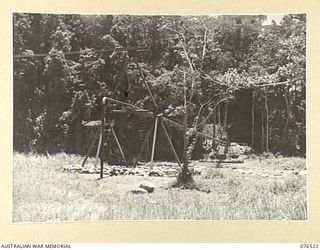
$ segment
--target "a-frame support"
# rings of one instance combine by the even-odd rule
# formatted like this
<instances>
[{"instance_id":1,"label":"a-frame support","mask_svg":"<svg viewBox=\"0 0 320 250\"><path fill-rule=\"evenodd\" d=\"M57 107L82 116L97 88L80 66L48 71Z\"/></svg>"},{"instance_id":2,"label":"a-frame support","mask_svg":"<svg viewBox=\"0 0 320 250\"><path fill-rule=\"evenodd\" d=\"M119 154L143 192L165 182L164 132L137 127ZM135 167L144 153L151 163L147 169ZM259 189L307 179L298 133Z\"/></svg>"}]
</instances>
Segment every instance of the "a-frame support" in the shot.
<instances>
[{"instance_id":1,"label":"a-frame support","mask_svg":"<svg viewBox=\"0 0 320 250\"><path fill-rule=\"evenodd\" d=\"M155 151L156 139L157 137L158 123L159 120L158 115L155 120L154 134L153 139L152 147L151 158L151 167L153 164Z\"/></svg>"},{"instance_id":2,"label":"a-frame support","mask_svg":"<svg viewBox=\"0 0 320 250\"><path fill-rule=\"evenodd\" d=\"M100 178L103 178L103 168L105 152L104 147L105 135L104 130L105 132L106 118L106 99L107 98L103 97L102 101L102 105L101 122L101 135L100 137L102 141L101 145L100 158Z\"/></svg>"},{"instance_id":3,"label":"a-frame support","mask_svg":"<svg viewBox=\"0 0 320 250\"><path fill-rule=\"evenodd\" d=\"M171 139L164 123L162 118L162 114L160 114L156 117L154 125L154 130L152 146L151 158L150 167L152 167L154 162L154 158L155 152L156 142L158 130L158 125L160 122L160 124L164 131L166 137L169 143L171 149L174 155L175 159L179 166L181 166L181 162L175 149ZM152 131L153 126L152 126L147 133L143 143L136 158L134 163L134 167L135 167L139 160L141 153L146 145L146 143Z\"/></svg>"},{"instance_id":4,"label":"a-frame support","mask_svg":"<svg viewBox=\"0 0 320 250\"><path fill-rule=\"evenodd\" d=\"M161 124L164 131L167 139L169 143L171 149L174 154L176 160L179 166L181 166L181 163L178 156L173 144L170 137L168 132L162 119L162 117L160 117L160 124Z\"/></svg>"},{"instance_id":5,"label":"a-frame support","mask_svg":"<svg viewBox=\"0 0 320 250\"><path fill-rule=\"evenodd\" d=\"M116 133L113 127L114 127L112 123L111 128L111 130L114 137L116 141L118 147L120 151L122 157L127 167L128 165L126 158L124 154L124 152L121 146L120 141L119 141Z\"/></svg>"},{"instance_id":6,"label":"a-frame support","mask_svg":"<svg viewBox=\"0 0 320 250\"><path fill-rule=\"evenodd\" d=\"M98 158L100 158L100 178L103 178L103 171L105 156L105 151L104 147L105 137L106 117L106 110L107 104L106 106L107 99L105 96L102 101L101 122L100 129L98 129L93 138L88 149L86 156L82 164L82 167L84 167L88 157L90 154L95 141L96 141L98 134L99 136L99 141L97 150L95 163L89 170L89 172L93 172L94 170L97 166L98 162ZM124 152L118 139L116 132L114 131L113 124L110 125L112 134L114 137L123 159L126 165L127 165L127 161L125 157Z\"/></svg>"}]
</instances>

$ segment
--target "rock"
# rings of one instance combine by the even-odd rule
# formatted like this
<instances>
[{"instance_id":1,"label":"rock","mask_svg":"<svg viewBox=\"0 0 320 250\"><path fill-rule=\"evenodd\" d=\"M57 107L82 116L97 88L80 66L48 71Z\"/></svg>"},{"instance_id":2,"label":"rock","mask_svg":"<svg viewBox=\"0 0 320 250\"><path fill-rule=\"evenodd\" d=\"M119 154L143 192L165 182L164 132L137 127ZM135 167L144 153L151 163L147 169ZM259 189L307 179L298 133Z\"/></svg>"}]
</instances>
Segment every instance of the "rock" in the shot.
<instances>
[{"instance_id":1,"label":"rock","mask_svg":"<svg viewBox=\"0 0 320 250\"><path fill-rule=\"evenodd\" d=\"M131 190L131 193L136 194L148 194L148 191L146 189L140 188L136 188L138 189Z\"/></svg>"},{"instance_id":2,"label":"rock","mask_svg":"<svg viewBox=\"0 0 320 250\"><path fill-rule=\"evenodd\" d=\"M140 184L140 188L144 189L145 190L149 193L153 192L155 188L153 184L149 182L145 181Z\"/></svg>"},{"instance_id":3,"label":"rock","mask_svg":"<svg viewBox=\"0 0 320 250\"><path fill-rule=\"evenodd\" d=\"M195 170L194 173L194 175L201 175L202 172L199 170Z\"/></svg>"},{"instance_id":4,"label":"rock","mask_svg":"<svg viewBox=\"0 0 320 250\"><path fill-rule=\"evenodd\" d=\"M120 170L120 175L125 175L126 171L127 170L124 169Z\"/></svg>"},{"instance_id":5,"label":"rock","mask_svg":"<svg viewBox=\"0 0 320 250\"><path fill-rule=\"evenodd\" d=\"M163 173L159 171L155 170L151 170L149 174L149 176L152 176L159 177L163 176Z\"/></svg>"}]
</instances>

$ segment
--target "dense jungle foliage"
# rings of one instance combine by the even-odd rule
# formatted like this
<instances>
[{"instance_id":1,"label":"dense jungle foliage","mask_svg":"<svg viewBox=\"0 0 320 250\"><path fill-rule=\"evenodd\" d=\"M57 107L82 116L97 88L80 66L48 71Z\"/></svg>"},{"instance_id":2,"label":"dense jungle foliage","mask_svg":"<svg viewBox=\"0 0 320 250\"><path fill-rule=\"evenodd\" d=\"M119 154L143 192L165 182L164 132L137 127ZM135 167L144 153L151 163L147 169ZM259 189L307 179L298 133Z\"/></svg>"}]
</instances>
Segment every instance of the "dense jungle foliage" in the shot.
<instances>
[{"instance_id":1,"label":"dense jungle foliage","mask_svg":"<svg viewBox=\"0 0 320 250\"><path fill-rule=\"evenodd\" d=\"M279 24L263 25L267 17L262 15L184 16L70 15L13 13L13 55L27 55L13 60L14 108L14 150L22 152L52 153L64 151L71 153L85 153L89 143L84 135L92 133L82 123L100 119L101 100L103 96L109 96L167 116L182 122L187 109L188 137L189 151L193 151L197 140L196 131L202 131L206 124L213 123L218 106L227 112L226 105L234 101L240 90L247 89L251 91L252 113L248 114L247 119L252 120L253 128L251 136L252 146L258 151L269 151L289 155L305 155L306 122L305 118L306 106L306 15L300 14L285 15ZM114 51L102 53L96 50L145 46L149 48L150 52L128 51ZM144 81L148 82L158 106L154 105ZM134 132L139 123L128 123L126 129ZM44 57L33 57L32 54L47 53ZM78 50L78 54L67 54ZM255 117L260 117L259 125Z\"/></svg>"}]
</instances>

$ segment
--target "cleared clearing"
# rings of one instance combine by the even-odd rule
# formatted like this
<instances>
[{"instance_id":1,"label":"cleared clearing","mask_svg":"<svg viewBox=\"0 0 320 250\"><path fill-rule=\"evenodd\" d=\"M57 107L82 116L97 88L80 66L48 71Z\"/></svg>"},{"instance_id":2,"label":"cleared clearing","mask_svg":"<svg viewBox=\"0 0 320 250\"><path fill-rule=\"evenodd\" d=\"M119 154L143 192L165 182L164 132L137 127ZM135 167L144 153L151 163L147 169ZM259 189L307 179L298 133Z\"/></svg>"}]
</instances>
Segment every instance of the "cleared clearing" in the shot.
<instances>
[{"instance_id":1,"label":"cleared clearing","mask_svg":"<svg viewBox=\"0 0 320 250\"><path fill-rule=\"evenodd\" d=\"M65 171L65 166L80 166L83 158L77 155L58 154L53 156L28 155L15 153L14 158L13 209L13 222L82 221L111 220L307 220L307 206L306 163L304 158L286 158L264 159L255 158L246 159L244 164L221 164L218 169L215 163L205 162L193 162L195 171L201 173L195 176L197 190L185 190L172 188L171 184L175 181L175 177L158 177L129 175L109 176L100 180L98 174L85 174L77 172ZM156 187L154 192L142 195L130 193L133 189L138 188L141 182L145 180L151 182ZM89 159L89 164L93 163L94 159ZM156 164L161 167L161 162Z\"/></svg>"}]
</instances>

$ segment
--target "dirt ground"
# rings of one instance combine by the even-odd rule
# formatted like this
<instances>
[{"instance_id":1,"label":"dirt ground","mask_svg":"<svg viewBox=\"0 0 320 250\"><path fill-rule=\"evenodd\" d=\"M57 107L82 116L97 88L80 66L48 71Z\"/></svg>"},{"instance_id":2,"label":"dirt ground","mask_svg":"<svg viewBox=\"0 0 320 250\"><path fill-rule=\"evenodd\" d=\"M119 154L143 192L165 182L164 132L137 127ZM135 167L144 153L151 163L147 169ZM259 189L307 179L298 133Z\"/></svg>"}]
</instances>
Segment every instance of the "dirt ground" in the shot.
<instances>
[{"instance_id":1,"label":"dirt ground","mask_svg":"<svg viewBox=\"0 0 320 250\"><path fill-rule=\"evenodd\" d=\"M289 158L274 158L268 159L256 157L248 157L243 160L243 163L217 163L217 161L194 161L190 164L190 168L195 176L200 175L204 175L209 170L217 169L226 177L231 178L244 178L265 179L273 182L275 179L288 178L296 176L306 176L307 174L305 159L296 157ZM170 177L175 177L179 171L179 167L177 163L167 162L155 162L152 166L148 163L139 165L135 168L121 166L105 165L104 170L104 176L111 176L132 175L139 176ZM88 173L88 169L92 167L93 163L92 161L83 168L79 165L68 165L64 166L64 171L76 172L86 174L100 174L100 165L98 164L96 168L91 172Z\"/></svg>"},{"instance_id":2,"label":"dirt ground","mask_svg":"<svg viewBox=\"0 0 320 250\"><path fill-rule=\"evenodd\" d=\"M267 179L271 181L275 179L291 177L296 176L306 176L307 172L306 168L305 161L299 158L294 158L290 161L286 158L263 159L255 158L244 159L244 163L222 163L218 168L222 171L225 176L234 177L240 177L259 179ZM202 170L210 168L217 168L217 164L213 162L195 162L195 166Z\"/></svg>"}]
</instances>

